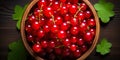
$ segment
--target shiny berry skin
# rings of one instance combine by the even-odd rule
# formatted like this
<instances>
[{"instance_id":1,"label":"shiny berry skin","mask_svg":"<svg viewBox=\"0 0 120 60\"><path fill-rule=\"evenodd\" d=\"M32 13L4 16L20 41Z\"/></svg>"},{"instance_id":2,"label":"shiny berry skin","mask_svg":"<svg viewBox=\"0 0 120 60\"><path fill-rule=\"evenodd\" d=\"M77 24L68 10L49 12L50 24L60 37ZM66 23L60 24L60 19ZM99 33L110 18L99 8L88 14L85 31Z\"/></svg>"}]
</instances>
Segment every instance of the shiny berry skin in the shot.
<instances>
[{"instance_id":1,"label":"shiny berry skin","mask_svg":"<svg viewBox=\"0 0 120 60\"><path fill-rule=\"evenodd\" d=\"M41 26L45 25L46 19L44 17L40 17L40 18L39 22Z\"/></svg>"},{"instance_id":2,"label":"shiny berry skin","mask_svg":"<svg viewBox=\"0 0 120 60\"><path fill-rule=\"evenodd\" d=\"M41 40L41 45L43 48L47 48L48 44L49 43L45 40L43 40L42 42Z\"/></svg>"},{"instance_id":3,"label":"shiny berry skin","mask_svg":"<svg viewBox=\"0 0 120 60\"><path fill-rule=\"evenodd\" d=\"M65 38L66 38L66 31L64 31L60 30L58 33L58 38L62 39Z\"/></svg>"},{"instance_id":4,"label":"shiny berry skin","mask_svg":"<svg viewBox=\"0 0 120 60\"><path fill-rule=\"evenodd\" d=\"M34 44L32 47L33 51L37 53L42 51L42 48L40 44Z\"/></svg>"},{"instance_id":5,"label":"shiny berry skin","mask_svg":"<svg viewBox=\"0 0 120 60\"><path fill-rule=\"evenodd\" d=\"M69 26L69 24L65 22L63 23L62 23L60 27L62 31L63 30L65 31L68 30Z\"/></svg>"},{"instance_id":6,"label":"shiny berry skin","mask_svg":"<svg viewBox=\"0 0 120 60\"><path fill-rule=\"evenodd\" d=\"M60 3L58 1L54 1L56 2L53 2L52 7L52 9L56 11L57 10L60 8Z\"/></svg>"},{"instance_id":7,"label":"shiny berry skin","mask_svg":"<svg viewBox=\"0 0 120 60\"><path fill-rule=\"evenodd\" d=\"M63 22L63 20L61 16L57 16L56 18L55 16L55 24L57 25L61 25Z\"/></svg>"},{"instance_id":8,"label":"shiny berry skin","mask_svg":"<svg viewBox=\"0 0 120 60\"><path fill-rule=\"evenodd\" d=\"M30 42L34 41L34 37L30 34L28 35L27 36L27 40Z\"/></svg>"},{"instance_id":9,"label":"shiny berry skin","mask_svg":"<svg viewBox=\"0 0 120 60\"><path fill-rule=\"evenodd\" d=\"M36 19L34 15L30 15L29 17L28 15L28 22L32 24L32 21L33 23Z\"/></svg>"},{"instance_id":10,"label":"shiny berry skin","mask_svg":"<svg viewBox=\"0 0 120 60\"><path fill-rule=\"evenodd\" d=\"M71 44L69 39L67 38L65 39L63 39L63 44L66 48L67 47Z\"/></svg>"},{"instance_id":11,"label":"shiny berry skin","mask_svg":"<svg viewBox=\"0 0 120 60\"><path fill-rule=\"evenodd\" d=\"M85 11L87 9L87 5L85 3L81 3L80 6L82 11Z\"/></svg>"},{"instance_id":12,"label":"shiny berry skin","mask_svg":"<svg viewBox=\"0 0 120 60\"><path fill-rule=\"evenodd\" d=\"M76 4L78 3L78 0L70 0L71 3Z\"/></svg>"},{"instance_id":13,"label":"shiny berry skin","mask_svg":"<svg viewBox=\"0 0 120 60\"><path fill-rule=\"evenodd\" d=\"M70 30L71 34L76 35L79 33L79 28L76 26L73 27L72 26Z\"/></svg>"},{"instance_id":14,"label":"shiny berry skin","mask_svg":"<svg viewBox=\"0 0 120 60\"><path fill-rule=\"evenodd\" d=\"M96 24L95 20L91 18L90 20L89 18L87 22L88 26L92 27L96 26Z\"/></svg>"},{"instance_id":15,"label":"shiny berry skin","mask_svg":"<svg viewBox=\"0 0 120 60\"><path fill-rule=\"evenodd\" d=\"M47 17L49 18L50 17L53 15L53 11L51 7L47 7L45 8L44 9L43 14Z\"/></svg>"},{"instance_id":16,"label":"shiny berry skin","mask_svg":"<svg viewBox=\"0 0 120 60\"><path fill-rule=\"evenodd\" d=\"M72 36L70 40L71 43L76 43L78 40L79 39L75 36Z\"/></svg>"},{"instance_id":17,"label":"shiny berry skin","mask_svg":"<svg viewBox=\"0 0 120 60\"><path fill-rule=\"evenodd\" d=\"M82 54L80 50L78 49L74 51L73 54L74 57L79 58L81 55Z\"/></svg>"},{"instance_id":18,"label":"shiny berry skin","mask_svg":"<svg viewBox=\"0 0 120 60\"><path fill-rule=\"evenodd\" d=\"M49 49L50 48L54 48L55 46L55 42L54 41L50 41L48 44Z\"/></svg>"},{"instance_id":19,"label":"shiny berry skin","mask_svg":"<svg viewBox=\"0 0 120 60\"><path fill-rule=\"evenodd\" d=\"M46 4L46 0L39 0L38 5L39 8L44 7L46 7L47 3Z\"/></svg>"},{"instance_id":20,"label":"shiny berry skin","mask_svg":"<svg viewBox=\"0 0 120 60\"><path fill-rule=\"evenodd\" d=\"M38 30L37 33L38 38L40 38L44 37L45 33L43 30Z\"/></svg>"},{"instance_id":21,"label":"shiny berry skin","mask_svg":"<svg viewBox=\"0 0 120 60\"><path fill-rule=\"evenodd\" d=\"M58 25L54 24L51 28L51 32L53 33L57 33L59 30L59 29Z\"/></svg>"},{"instance_id":22,"label":"shiny berry skin","mask_svg":"<svg viewBox=\"0 0 120 60\"><path fill-rule=\"evenodd\" d=\"M62 56L65 57L69 56L70 54L70 50L68 48L64 48Z\"/></svg>"},{"instance_id":23,"label":"shiny berry skin","mask_svg":"<svg viewBox=\"0 0 120 60\"><path fill-rule=\"evenodd\" d=\"M46 33L50 31L50 27L51 26L45 25L44 24L43 29Z\"/></svg>"},{"instance_id":24,"label":"shiny berry skin","mask_svg":"<svg viewBox=\"0 0 120 60\"><path fill-rule=\"evenodd\" d=\"M75 44L72 44L70 47L71 52L72 51L75 51L77 47Z\"/></svg>"},{"instance_id":25,"label":"shiny berry skin","mask_svg":"<svg viewBox=\"0 0 120 60\"><path fill-rule=\"evenodd\" d=\"M82 45L81 47L81 51L84 53L86 50L87 52L87 46L86 45Z\"/></svg>"},{"instance_id":26,"label":"shiny berry skin","mask_svg":"<svg viewBox=\"0 0 120 60\"><path fill-rule=\"evenodd\" d=\"M64 19L65 21L69 21L71 17L69 14L65 14L64 17Z\"/></svg>"},{"instance_id":27,"label":"shiny berry skin","mask_svg":"<svg viewBox=\"0 0 120 60\"><path fill-rule=\"evenodd\" d=\"M80 37L77 41L77 43L80 47L81 46L84 44L84 40L81 38Z\"/></svg>"},{"instance_id":28,"label":"shiny berry skin","mask_svg":"<svg viewBox=\"0 0 120 60\"><path fill-rule=\"evenodd\" d=\"M61 15L66 14L68 11L68 7L67 9L66 5L63 5L60 9L60 11Z\"/></svg>"},{"instance_id":29,"label":"shiny berry skin","mask_svg":"<svg viewBox=\"0 0 120 60\"><path fill-rule=\"evenodd\" d=\"M47 20L46 24L51 27L53 26L53 19L51 18Z\"/></svg>"},{"instance_id":30,"label":"shiny berry skin","mask_svg":"<svg viewBox=\"0 0 120 60\"><path fill-rule=\"evenodd\" d=\"M85 17L85 16L83 12L79 12L77 16L77 18L81 21L83 21Z\"/></svg>"},{"instance_id":31,"label":"shiny berry skin","mask_svg":"<svg viewBox=\"0 0 120 60\"><path fill-rule=\"evenodd\" d=\"M90 18L92 14L90 10L89 12L88 10L84 12L86 18Z\"/></svg>"},{"instance_id":32,"label":"shiny berry skin","mask_svg":"<svg viewBox=\"0 0 120 60\"><path fill-rule=\"evenodd\" d=\"M87 31L88 27L86 23L85 22L81 22L79 26L81 27L79 29L81 33L85 33Z\"/></svg>"},{"instance_id":33,"label":"shiny berry skin","mask_svg":"<svg viewBox=\"0 0 120 60\"><path fill-rule=\"evenodd\" d=\"M70 20L71 25L75 26L78 25L78 19L77 18L73 18L73 16Z\"/></svg>"},{"instance_id":34,"label":"shiny berry skin","mask_svg":"<svg viewBox=\"0 0 120 60\"><path fill-rule=\"evenodd\" d=\"M73 5L72 4L69 8L69 12L72 14L75 14L77 12L77 8L78 9L76 4Z\"/></svg>"},{"instance_id":35,"label":"shiny berry skin","mask_svg":"<svg viewBox=\"0 0 120 60\"><path fill-rule=\"evenodd\" d=\"M84 35L84 37L83 37L85 41L89 42L92 41L93 37L92 33L88 32L87 31Z\"/></svg>"},{"instance_id":36,"label":"shiny berry skin","mask_svg":"<svg viewBox=\"0 0 120 60\"><path fill-rule=\"evenodd\" d=\"M26 24L25 27L25 29L27 33L31 33L32 32L32 28L30 24Z\"/></svg>"},{"instance_id":37,"label":"shiny berry skin","mask_svg":"<svg viewBox=\"0 0 120 60\"><path fill-rule=\"evenodd\" d=\"M93 28L90 28L89 30L90 34L91 32L94 37L96 33L96 30Z\"/></svg>"},{"instance_id":38,"label":"shiny berry skin","mask_svg":"<svg viewBox=\"0 0 120 60\"><path fill-rule=\"evenodd\" d=\"M40 14L40 9L38 8L37 7L34 11L34 13L35 17L39 17L41 13Z\"/></svg>"},{"instance_id":39,"label":"shiny berry skin","mask_svg":"<svg viewBox=\"0 0 120 60\"><path fill-rule=\"evenodd\" d=\"M37 30L40 29L40 24L38 20L34 20L36 21L33 21L32 25L31 25L33 30Z\"/></svg>"}]
</instances>

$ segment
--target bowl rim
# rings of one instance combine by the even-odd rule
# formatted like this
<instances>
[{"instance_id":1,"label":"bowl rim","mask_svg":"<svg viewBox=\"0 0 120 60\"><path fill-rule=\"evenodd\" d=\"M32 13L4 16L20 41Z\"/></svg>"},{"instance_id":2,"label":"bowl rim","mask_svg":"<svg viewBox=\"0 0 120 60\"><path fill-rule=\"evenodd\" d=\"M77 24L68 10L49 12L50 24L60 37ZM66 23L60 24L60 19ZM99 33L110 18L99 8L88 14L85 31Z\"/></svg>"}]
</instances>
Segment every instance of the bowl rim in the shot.
<instances>
[{"instance_id":1,"label":"bowl rim","mask_svg":"<svg viewBox=\"0 0 120 60\"><path fill-rule=\"evenodd\" d=\"M40 0L33 0L27 7L23 15L21 23L21 29L20 30L23 43L28 52L37 60L44 60L44 59L36 55L31 48L28 43L26 39L25 30L24 32L25 28L24 30L25 24L26 19L27 21L26 16L27 18L29 11L30 13L30 9ZM96 24L96 32L93 42L91 46L82 56L77 59L78 60L83 60L90 55L90 54L94 49L98 41L99 36L100 32L100 25L98 16L95 9L91 3L87 0L83 0L83 2L85 2L90 9L94 16Z\"/></svg>"}]
</instances>

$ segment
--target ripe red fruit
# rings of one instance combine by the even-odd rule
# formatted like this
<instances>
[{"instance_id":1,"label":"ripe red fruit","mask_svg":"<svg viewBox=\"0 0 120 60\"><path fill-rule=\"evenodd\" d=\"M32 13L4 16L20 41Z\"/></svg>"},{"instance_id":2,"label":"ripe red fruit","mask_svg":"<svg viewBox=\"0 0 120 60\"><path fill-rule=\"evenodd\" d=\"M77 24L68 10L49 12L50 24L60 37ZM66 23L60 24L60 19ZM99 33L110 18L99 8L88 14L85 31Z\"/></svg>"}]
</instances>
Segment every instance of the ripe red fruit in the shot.
<instances>
[{"instance_id":1,"label":"ripe red fruit","mask_svg":"<svg viewBox=\"0 0 120 60\"><path fill-rule=\"evenodd\" d=\"M60 30L58 33L58 38L62 39L65 38L66 38L66 31Z\"/></svg>"},{"instance_id":2,"label":"ripe red fruit","mask_svg":"<svg viewBox=\"0 0 120 60\"><path fill-rule=\"evenodd\" d=\"M79 26L81 27L79 28L81 33L85 33L86 32L88 27L86 23L85 22L81 22Z\"/></svg>"},{"instance_id":3,"label":"ripe red fruit","mask_svg":"<svg viewBox=\"0 0 120 60\"><path fill-rule=\"evenodd\" d=\"M75 36L72 36L70 40L71 43L76 43L78 40L79 39Z\"/></svg>"},{"instance_id":4,"label":"ripe red fruit","mask_svg":"<svg viewBox=\"0 0 120 60\"><path fill-rule=\"evenodd\" d=\"M48 44L49 43L45 40L43 40L42 42L41 40L41 45L43 48L47 48Z\"/></svg>"},{"instance_id":5,"label":"ripe red fruit","mask_svg":"<svg viewBox=\"0 0 120 60\"><path fill-rule=\"evenodd\" d=\"M82 54L80 50L78 49L74 51L73 56L77 58L79 58L81 55Z\"/></svg>"},{"instance_id":6,"label":"ripe red fruit","mask_svg":"<svg viewBox=\"0 0 120 60\"><path fill-rule=\"evenodd\" d=\"M40 14L40 9L38 8L37 7L34 11L34 13L35 17L39 17L41 13Z\"/></svg>"},{"instance_id":7,"label":"ripe red fruit","mask_svg":"<svg viewBox=\"0 0 120 60\"><path fill-rule=\"evenodd\" d=\"M80 48L83 53L86 51L87 51L87 46L86 45L82 45L81 48Z\"/></svg>"},{"instance_id":8,"label":"ripe red fruit","mask_svg":"<svg viewBox=\"0 0 120 60\"><path fill-rule=\"evenodd\" d=\"M74 44L73 43L70 47L71 52L72 51L75 51L77 48L78 47Z\"/></svg>"},{"instance_id":9,"label":"ripe red fruit","mask_svg":"<svg viewBox=\"0 0 120 60\"><path fill-rule=\"evenodd\" d=\"M50 27L51 26L45 25L44 24L43 29L46 33L50 31Z\"/></svg>"},{"instance_id":10,"label":"ripe red fruit","mask_svg":"<svg viewBox=\"0 0 120 60\"><path fill-rule=\"evenodd\" d=\"M68 48L64 48L62 55L64 57L71 55L70 54L70 50Z\"/></svg>"},{"instance_id":11,"label":"ripe red fruit","mask_svg":"<svg viewBox=\"0 0 120 60\"><path fill-rule=\"evenodd\" d=\"M61 25L63 22L63 20L61 16L57 16L56 18L55 16L55 24L57 25Z\"/></svg>"},{"instance_id":12,"label":"ripe red fruit","mask_svg":"<svg viewBox=\"0 0 120 60\"><path fill-rule=\"evenodd\" d=\"M50 17L52 17L53 13L53 11L51 7L46 7L45 9L44 7L43 13L45 16L49 18Z\"/></svg>"},{"instance_id":13,"label":"ripe red fruit","mask_svg":"<svg viewBox=\"0 0 120 60\"><path fill-rule=\"evenodd\" d=\"M64 18L65 21L69 21L71 16L69 15L71 14L66 14L65 13Z\"/></svg>"},{"instance_id":14,"label":"ripe red fruit","mask_svg":"<svg viewBox=\"0 0 120 60\"><path fill-rule=\"evenodd\" d=\"M73 28L72 26L70 30L71 34L76 35L79 33L79 27L75 26Z\"/></svg>"},{"instance_id":15,"label":"ripe red fruit","mask_svg":"<svg viewBox=\"0 0 120 60\"><path fill-rule=\"evenodd\" d=\"M69 12L72 14L75 14L76 13L78 9L76 4L73 4L75 5L71 5L69 8Z\"/></svg>"},{"instance_id":16,"label":"ripe red fruit","mask_svg":"<svg viewBox=\"0 0 120 60\"><path fill-rule=\"evenodd\" d=\"M89 12L88 10L83 13L85 13L85 17L88 18L90 18L92 14L90 10Z\"/></svg>"},{"instance_id":17,"label":"ripe red fruit","mask_svg":"<svg viewBox=\"0 0 120 60\"><path fill-rule=\"evenodd\" d=\"M62 23L60 27L62 31L63 30L65 31L68 30L69 26L69 24L65 22L63 23Z\"/></svg>"},{"instance_id":18,"label":"ripe red fruit","mask_svg":"<svg viewBox=\"0 0 120 60\"><path fill-rule=\"evenodd\" d=\"M38 30L40 28L40 24L38 20L36 20L32 22L32 26L31 24L33 30Z\"/></svg>"},{"instance_id":19,"label":"ripe red fruit","mask_svg":"<svg viewBox=\"0 0 120 60\"><path fill-rule=\"evenodd\" d=\"M60 3L58 1L54 1L56 2L53 2L52 7L52 9L56 11L57 10L60 8Z\"/></svg>"},{"instance_id":20,"label":"ripe red fruit","mask_svg":"<svg viewBox=\"0 0 120 60\"><path fill-rule=\"evenodd\" d=\"M33 23L36 19L34 15L29 15L28 17L28 21L27 22L31 24L32 24L32 21Z\"/></svg>"},{"instance_id":21,"label":"ripe red fruit","mask_svg":"<svg viewBox=\"0 0 120 60\"><path fill-rule=\"evenodd\" d=\"M80 6L81 10L84 11L87 9L87 5L85 3L81 3Z\"/></svg>"},{"instance_id":22,"label":"ripe red fruit","mask_svg":"<svg viewBox=\"0 0 120 60\"><path fill-rule=\"evenodd\" d=\"M71 25L75 26L78 25L78 19L77 18L73 18L73 16L70 20Z\"/></svg>"},{"instance_id":23,"label":"ripe red fruit","mask_svg":"<svg viewBox=\"0 0 120 60\"><path fill-rule=\"evenodd\" d=\"M30 42L34 41L34 37L30 34L27 35L27 40Z\"/></svg>"},{"instance_id":24,"label":"ripe red fruit","mask_svg":"<svg viewBox=\"0 0 120 60\"><path fill-rule=\"evenodd\" d=\"M44 37L45 33L43 30L38 30L37 33L38 38L40 38Z\"/></svg>"},{"instance_id":25,"label":"ripe red fruit","mask_svg":"<svg viewBox=\"0 0 120 60\"><path fill-rule=\"evenodd\" d=\"M45 0L39 0L37 5L38 5L39 8L43 7L41 8L46 7L47 3L47 1Z\"/></svg>"},{"instance_id":26,"label":"ripe red fruit","mask_svg":"<svg viewBox=\"0 0 120 60\"><path fill-rule=\"evenodd\" d=\"M84 44L84 40L81 38L80 37L77 41L77 43L80 47L81 46Z\"/></svg>"},{"instance_id":27,"label":"ripe red fruit","mask_svg":"<svg viewBox=\"0 0 120 60\"><path fill-rule=\"evenodd\" d=\"M95 20L91 18L90 20L89 18L87 22L88 26L92 27L96 26L96 24Z\"/></svg>"},{"instance_id":28,"label":"ripe red fruit","mask_svg":"<svg viewBox=\"0 0 120 60\"><path fill-rule=\"evenodd\" d=\"M37 53L42 51L42 48L40 44L34 44L32 47L33 51Z\"/></svg>"},{"instance_id":29,"label":"ripe red fruit","mask_svg":"<svg viewBox=\"0 0 120 60\"><path fill-rule=\"evenodd\" d=\"M79 12L77 16L77 18L81 21L83 21L85 17L85 16L83 12Z\"/></svg>"},{"instance_id":30,"label":"ripe red fruit","mask_svg":"<svg viewBox=\"0 0 120 60\"><path fill-rule=\"evenodd\" d=\"M48 47L50 48L54 48L55 46L55 42L54 41L50 41L49 43L48 41Z\"/></svg>"},{"instance_id":31,"label":"ripe red fruit","mask_svg":"<svg viewBox=\"0 0 120 60\"><path fill-rule=\"evenodd\" d=\"M66 48L67 47L71 44L69 39L67 38L65 39L63 39L63 44Z\"/></svg>"},{"instance_id":32,"label":"ripe red fruit","mask_svg":"<svg viewBox=\"0 0 120 60\"><path fill-rule=\"evenodd\" d=\"M65 0L60 0L60 2L65 3L67 1Z\"/></svg>"},{"instance_id":33,"label":"ripe red fruit","mask_svg":"<svg viewBox=\"0 0 120 60\"><path fill-rule=\"evenodd\" d=\"M96 33L96 30L93 28L90 28L89 30L90 34L91 32L94 37Z\"/></svg>"},{"instance_id":34,"label":"ripe red fruit","mask_svg":"<svg viewBox=\"0 0 120 60\"><path fill-rule=\"evenodd\" d=\"M30 24L26 24L25 27L25 29L27 33L31 33L32 32L32 28Z\"/></svg>"},{"instance_id":35,"label":"ripe red fruit","mask_svg":"<svg viewBox=\"0 0 120 60\"><path fill-rule=\"evenodd\" d=\"M53 33L57 33L59 30L59 29L58 25L54 24L51 28L51 32Z\"/></svg>"},{"instance_id":36,"label":"ripe red fruit","mask_svg":"<svg viewBox=\"0 0 120 60\"><path fill-rule=\"evenodd\" d=\"M67 13L68 11L68 7L67 9L66 5L64 5L60 8L60 12L62 15Z\"/></svg>"},{"instance_id":37,"label":"ripe red fruit","mask_svg":"<svg viewBox=\"0 0 120 60\"><path fill-rule=\"evenodd\" d=\"M87 31L84 35L84 37L83 37L85 41L89 42L92 41L93 37L92 33L88 32Z\"/></svg>"}]
</instances>

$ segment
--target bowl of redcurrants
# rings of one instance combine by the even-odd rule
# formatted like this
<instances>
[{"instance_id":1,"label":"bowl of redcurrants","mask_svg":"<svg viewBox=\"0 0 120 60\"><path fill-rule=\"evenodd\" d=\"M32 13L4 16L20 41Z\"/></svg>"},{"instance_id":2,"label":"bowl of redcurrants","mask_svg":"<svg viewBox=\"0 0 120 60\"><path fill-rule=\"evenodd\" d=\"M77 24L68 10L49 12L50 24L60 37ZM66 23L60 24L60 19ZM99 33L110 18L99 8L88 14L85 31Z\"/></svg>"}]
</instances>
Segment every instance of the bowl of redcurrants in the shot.
<instances>
[{"instance_id":1,"label":"bowl of redcurrants","mask_svg":"<svg viewBox=\"0 0 120 60\"><path fill-rule=\"evenodd\" d=\"M92 52L95 47L98 40L100 28L99 24L99 20L95 10L91 3L87 0L33 0L28 6L25 11L21 22L21 34L24 45L29 53L37 60L83 60Z\"/></svg>"}]
</instances>

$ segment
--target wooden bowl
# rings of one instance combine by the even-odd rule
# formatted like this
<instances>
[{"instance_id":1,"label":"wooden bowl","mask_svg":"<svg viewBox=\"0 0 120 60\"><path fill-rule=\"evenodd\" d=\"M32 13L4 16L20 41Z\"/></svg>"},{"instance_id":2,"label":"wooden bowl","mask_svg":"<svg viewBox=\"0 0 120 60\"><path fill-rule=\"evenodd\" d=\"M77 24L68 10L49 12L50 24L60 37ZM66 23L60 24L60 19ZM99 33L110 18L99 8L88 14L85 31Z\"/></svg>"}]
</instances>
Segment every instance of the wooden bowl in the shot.
<instances>
[{"instance_id":1,"label":"wooden bowl","mask_svg":"<svg viewBox=\"0 0 120 60\"><path fill-rule=\"evenodd\" d=\"M25 21L27 20L26 17L27 17L29 13L32 8L39 0L33 0L28 6L26 9L22 18L21 25L21 36L25 47L30 54L37 60L44 60L44 59L36 55L35 51L34 53L33 51L29 45L26 39L25 30L24 26L25 28ZM98 41L99 35L100 30L99 19L94 7L93 6L88 0L83 0L83 2L85 2L88 6L92 12L96 22L96 32L93 42L91 46L82 56L77 59L78 60L83 60L88 56L90 56L88 55L92 52L96 45Z\"/></svg>"}]
</instances>

